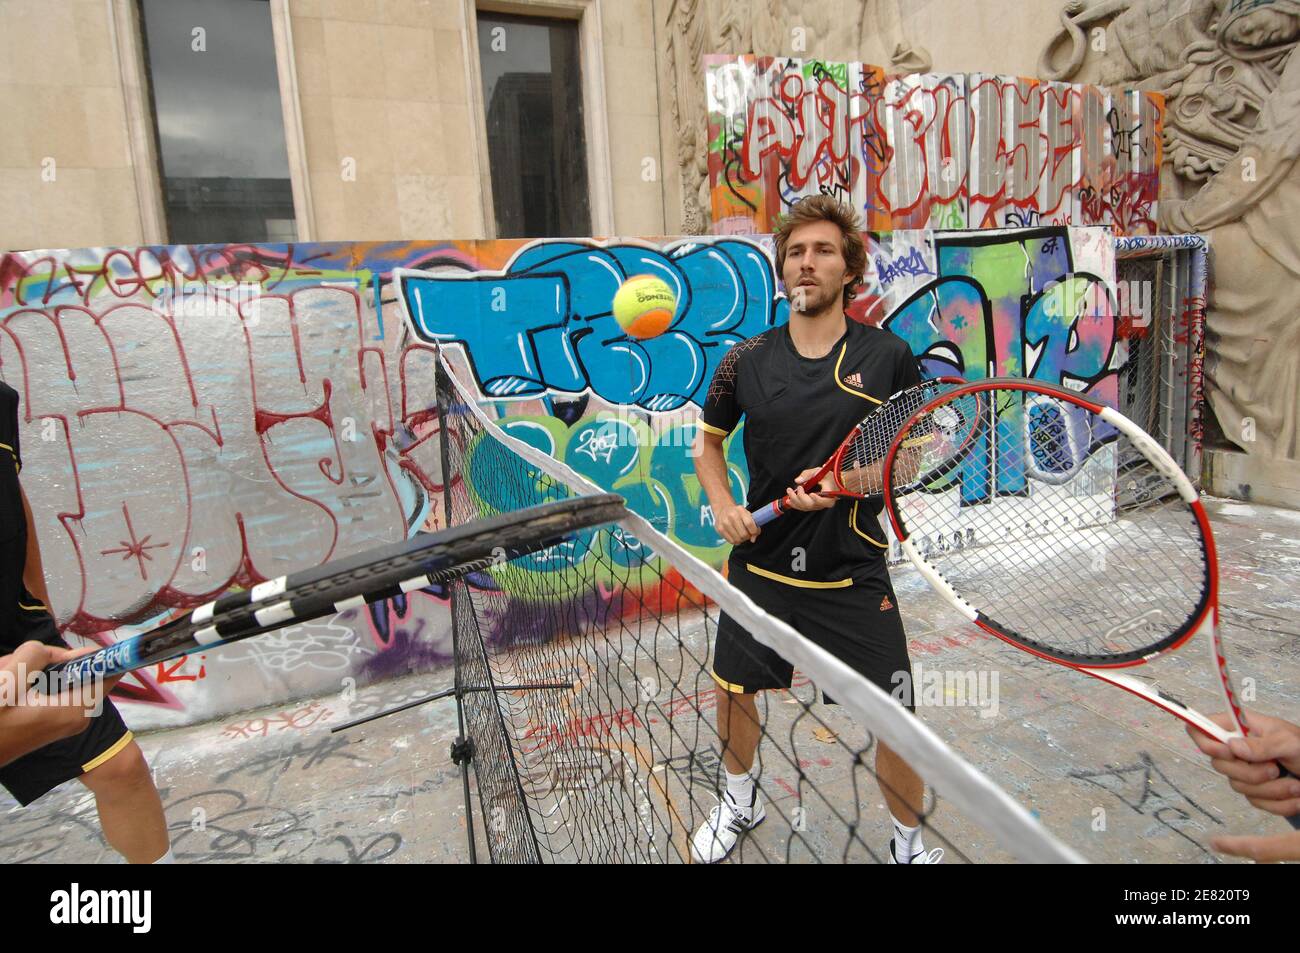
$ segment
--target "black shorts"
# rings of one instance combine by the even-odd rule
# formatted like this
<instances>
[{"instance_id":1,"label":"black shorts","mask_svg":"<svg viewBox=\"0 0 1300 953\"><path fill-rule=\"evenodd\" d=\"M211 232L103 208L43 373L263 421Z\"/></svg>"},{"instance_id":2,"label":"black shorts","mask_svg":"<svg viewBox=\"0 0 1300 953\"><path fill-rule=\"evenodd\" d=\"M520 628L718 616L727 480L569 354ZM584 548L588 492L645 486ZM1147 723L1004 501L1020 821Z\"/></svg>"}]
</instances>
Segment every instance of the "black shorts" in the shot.
<instances>
[{"instance_id":1,"label":"black shorts","mask_svg":"<svg viewBox=\"0 0 1300 953\"><path fill-rule=\"evenodd\" d=\"M80 734L57 741L27 754L0 768L0 782L22 806L26 806L56 787L106 762L130 744L134 736L111 701L104 699L102 712L91 720L90 725ZM20 631L0 645L0 653L12 652L22 642L36 640L46 644L67 647L50 616L33 619L30 615L20 620Z\"/></svg>"},{"instance_id":2,"label":"black shorts","mask_svg":"<svg viewBox=\"0 0 1300 953\"><path fill-rule=\"evenodd\" d=\"M896 699L912 700L911 665L897 600L887 575L856 580L851 586L835 588L804 588L769 579L750 570L744 562L730 563L728 580L768 613L794 627L799 633L834 655ZM754 639L740 624L723 612L719 622L714 654L713 677L725 690L747 694L769 689L788 689L792 683L793 665L773 650Z\"/></svg>"}]
</instances>

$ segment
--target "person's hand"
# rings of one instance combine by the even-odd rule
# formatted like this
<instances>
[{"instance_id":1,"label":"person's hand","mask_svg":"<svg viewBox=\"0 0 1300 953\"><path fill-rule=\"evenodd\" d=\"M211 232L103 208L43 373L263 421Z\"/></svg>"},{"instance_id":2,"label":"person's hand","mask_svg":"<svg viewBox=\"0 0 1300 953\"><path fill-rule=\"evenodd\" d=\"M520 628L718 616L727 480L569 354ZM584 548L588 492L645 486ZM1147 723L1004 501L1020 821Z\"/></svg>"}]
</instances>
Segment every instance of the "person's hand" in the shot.
<instances>
[{"instance_id":1,"label":"person's hand","mask_svg":"<svg viewBox=\"0 0 1300 953\"><path fill-rule=\"evenodd\" d=\"M1284 720L1246 711L1244 716L1251 735L1222 744L1189 725L1187 730L1193 741L1211 760L1211 767L1229 779L1230 786L1257 808L1284 817L1300 814L1300 777L1286 777L1280 767L1300 776L1300 727ZM1221 852L1263 861L1300 860L1300 830L1286 833L1262 836L1225 836L1212 838L1212 847ZM1211 716L1212 721L1229 731L1237 730L1236 723L1228 713Z\"/></svg>"},{"instance_id":2,"label":"person's hand","mask_svg":"<svg viewBox=\"0 0 1300 953\"><path fill-rule=\"evenodd\" d=\"M743 542L756 540L761 530L754 520L753 515L742 506L733 503L715 514L715 527L721 536L733 546Z\"/></svg>"},{"instance_id":3,"label":"person's hand","mask_svg":"<svg viewBox=\"0 0 1300 953\"><path fill-rule=\"evenodd\" d=\"M826 509L835 506L836 498L818 492L808 493L800 484L816 475L820 468L805 469L794 480L795 485L786 489L787 506L792 509L808 512ZM817 490L826 491L834 489L833 480L828 476L818 484Z\"/></svg>"},{"instance_id":4,"label":"person's hand","mask_svg":"<svg viewBox=\"0 0 1300 953\"><path fill-rule=\"evenodd\" d=\"M30 676L48 667L98 651L99 646L91 646L78 649L71 649L58 646L52 646L33 640L21 644L15 651L7 655L0 656L0 672L9 673L8 677L18 678L24 671L30 681ZM24 695L29 686L25 685L21 687Z\"/></svg>"},{"instance_id":5,"label":"person's hand","mask_svg":"<svg viewBox=\"0 0 1300 953\"><path fill-rule=\"evenodd\" d=\"M13 653L0 657L0 679L5 683L1 695L5 703L0 708L0 766L54 741L80 733L89 725L92 716L99 711L103 699L121 677L109 679L101 683L73 688L54 698L36 691L30 684L33 675L49 666L95 652L97 647L75 650L29 641L19 646Z\"/></svg>"}]
</instances>

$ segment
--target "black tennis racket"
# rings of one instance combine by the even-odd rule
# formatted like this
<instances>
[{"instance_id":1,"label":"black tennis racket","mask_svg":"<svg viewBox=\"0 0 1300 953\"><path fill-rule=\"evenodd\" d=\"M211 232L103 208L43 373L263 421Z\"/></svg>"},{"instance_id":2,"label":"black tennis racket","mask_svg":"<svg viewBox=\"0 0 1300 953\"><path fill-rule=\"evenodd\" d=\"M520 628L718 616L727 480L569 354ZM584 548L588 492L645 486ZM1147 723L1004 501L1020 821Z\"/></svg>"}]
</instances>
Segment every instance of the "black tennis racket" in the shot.
<instances>
[{"instance_id":1,"label":"black tennis racket","mask_svg":"<svg viewBox=\"0 0 1300 953\"><path fill-rule=\"evenodd\" d=\"M45 688L51 695L88 678L107 678L194 652L228 644L276 629L445 582L558 544L575 531L619 520L626 514L622 497L612 494L571 498L468 523L387 546L259 584L248 590L227 594L157 628L46 670Z\"/></svg>"},{"instance_id":2,"label":"black tennis racket","mask_svg":"<svg viewBox=\"0 0 1300 953\"><path fill-rule=\"evenodd\" d=\"M1071 391L1021 379L989 379L953 390L924 405L900 430L885 462L885 508L902 549L932 587L970 621L1013 646L1112 684L1184 720L1224 744L1232 736L1193 708L1120 669L1141 665L1203 633L1223 695L1242 736L1248 732L1218 632L1218 565L1213 533L1196 489L1161 446L1124 415ZM954 459L933 417L980 407L986 419L943 479L901 493L892 489L889 473L895 466L916 467L903 448L949 462ZM1288 820L1300 828L1300 815Z\"/></svg>"}]
</instances>

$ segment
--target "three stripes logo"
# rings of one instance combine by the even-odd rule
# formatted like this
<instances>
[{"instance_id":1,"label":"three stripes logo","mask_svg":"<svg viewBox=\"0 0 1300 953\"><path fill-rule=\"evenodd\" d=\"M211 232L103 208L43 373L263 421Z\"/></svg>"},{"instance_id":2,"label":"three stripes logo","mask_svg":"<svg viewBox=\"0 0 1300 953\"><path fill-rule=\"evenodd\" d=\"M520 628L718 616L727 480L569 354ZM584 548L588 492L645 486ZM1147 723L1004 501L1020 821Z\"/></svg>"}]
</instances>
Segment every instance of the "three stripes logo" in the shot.
<instances>
[{"instance_id":1,"label":"three stripes logo","mask_svg":"<svg viewBox=\"0 0 1300 953\"><path fill-rule=\"evenodd\" d=\"M843 382L851 386L861 388L862 386L862 379L860 373L855 372L844 376Z\"/></svg>"},{"instance_id":2,"label":"three stripes logo","mask_svg":"<svg viewBox=\"0 0 1300 953\"><path fill-rule=\"evenodd\" d=\"M884 596L880 604L880 611L883 612L889 611L893 609L894 605L888 596Z\"/></svg>"}]
</instances>

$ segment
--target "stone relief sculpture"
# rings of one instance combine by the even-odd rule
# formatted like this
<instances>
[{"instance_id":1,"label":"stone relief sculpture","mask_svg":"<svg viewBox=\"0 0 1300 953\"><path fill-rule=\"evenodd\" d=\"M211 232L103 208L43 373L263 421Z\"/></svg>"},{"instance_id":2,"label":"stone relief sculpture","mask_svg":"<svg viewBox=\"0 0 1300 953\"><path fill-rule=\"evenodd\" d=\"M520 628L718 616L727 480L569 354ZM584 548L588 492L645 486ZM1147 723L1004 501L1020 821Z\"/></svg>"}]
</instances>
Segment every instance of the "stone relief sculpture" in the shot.
<instances>
[{"instance_id":1,"label":"stone relief sculpture","mask_svg":"<svg viewBox=\"0 0 1300 953\"><path fill-rule=\"evenodd\" d=\"M709 191L707 145L707 121L702 63L706 53L807 56L830 60L860 60L867 40L904 35L897 5L863 0L825 0L814 5L796 0L667 0L661 7L662 67L676 141L676 160L681 178L681 234L702 234L709 229ZM931 65L929 53L904 39L895 41L890 64L897 73L927 72Z\"/></svg>"},{"instance_id":2,"label":"stone relief sculpture","mask_svg":"<svg viewBox=\"0 0 1300 953\"><path fill-rule=\"evenodd\" d=\"M1300 414L1300 321L1296 306L1300 283L1300 59L1292 55L1300 35L1299 0L1107 0L1089 5L1073 0L1061 12L1062 29L1045 48L1039 63L1041 79L1070 80L1087 65L1101 84L1132 83L1167 96L1160 224L1162 231L1205 233L1213 243L1213 293L1207 313L1210 352L1206 367L1207 395L1225 436L1248 453L1291 460L1300 455L1296 425ZM1092 50L1091 30L1106 22L1102 52Z\"/></svg>"}]
</instances>

